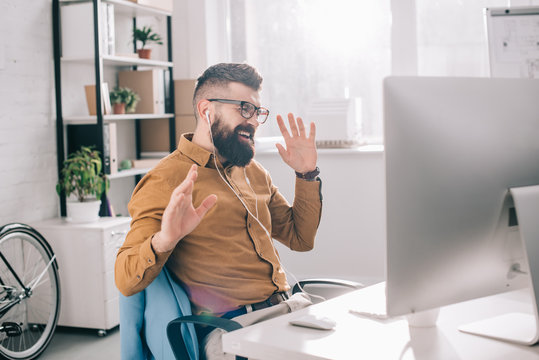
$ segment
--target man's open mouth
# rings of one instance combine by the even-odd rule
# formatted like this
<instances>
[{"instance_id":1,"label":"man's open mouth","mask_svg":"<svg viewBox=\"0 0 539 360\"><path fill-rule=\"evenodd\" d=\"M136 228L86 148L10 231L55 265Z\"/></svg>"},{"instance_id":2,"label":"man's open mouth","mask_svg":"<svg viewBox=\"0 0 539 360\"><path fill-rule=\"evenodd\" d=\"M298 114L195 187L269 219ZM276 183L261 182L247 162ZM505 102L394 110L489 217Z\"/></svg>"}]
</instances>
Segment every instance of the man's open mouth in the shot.
<instances>
[{"instance_id":1,"label":"man's open mouth","mask_svg":"<svg viewBox=\"0 0 539 360\"><path fill-rule=\"evenodd\" d=\"M252 136L251 132L243 130L238 130L237 133L239 136L239 137L249 141L252 140Z\"/></svg>"}]
</instances>

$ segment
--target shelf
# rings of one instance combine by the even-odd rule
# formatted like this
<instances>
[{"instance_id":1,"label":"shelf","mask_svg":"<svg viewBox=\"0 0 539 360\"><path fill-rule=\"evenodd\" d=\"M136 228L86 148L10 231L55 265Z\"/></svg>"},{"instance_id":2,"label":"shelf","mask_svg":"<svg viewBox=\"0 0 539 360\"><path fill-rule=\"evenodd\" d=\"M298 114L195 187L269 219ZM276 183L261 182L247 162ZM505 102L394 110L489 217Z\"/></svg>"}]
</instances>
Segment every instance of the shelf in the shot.
<instances>
[{"instance_id":1,"label":"shelf","mask_svg":"<svg viewBox=\"0 0 539 360\"><path fill-rule=\"evenodd\" d=\"M150 168L137 168L135 169L130 169L118 171L117 173L107 175L107 178L111 180L115 179L128 177L138 175L143 175L150 171Z\"/></svg>"},{"instance_id":2,"label":"shelf","mask_svg":"<svg viewBox=\"0 0 539 360\"><path fill-rule=\"evenodd\" d=\"M155 8L150 7L137 4L133 2L125 0L105 0L104 2L112 4L118 5L117 11L134 17L137 16L144 16L159 15L172 16L172 12Z\"/></svg>"},{"instance_id":3,"label":"shelf","mask_svg":"<svg viewBox=\"0 0 539 360\"><path fill-rule=\"evenodd\" d=\"M173 62L163 61L159 60L143 59L136 57L124 56L106 55L102 55L101 58L104 66L145 66L161 68L168 68L173 67ZM68 58L62 57L61 60L64 63L75 63L94 64L94 58L90 58L86 57L82 58Z\"/></svg>"},{"instance_id":4,"label":"shelf","mask_svg":"<svg viewBox=\"0 0 539 360\"><path fill-rule=\"evenodd\" d=\"M383 154L384 150L384 145L361 145L361 146L350 148L318 148L316 152L320 155L335 155L342 156L340 155L359 154ZM275 155L279 153L277 149L264 148L256 151L256 155L262 156L269 155Z\"/></svg>"},{"instance_id":5,"label":"shelf","mask_svg":"<svg viewBox=\"0 0 539 360\"><path fill-rule=\"evenodd\" d=\"M105 115L103 118L105 122L115 121L134 120L154 119L173 118L175 114L123 114L121 115ZM64 124L75 125L80 125L97 124L97 116L84 115L86 116L65 116L63 120L64 120Z\"/></svg>"},{"instance_id":6,"label":"shelf","mask_svg":"<svg viewBox=\"0 0 539 360\"><path fill-rule=\"evenodd\" d=\"M143 6L127 0L103 0L103 2L113 4L117 6L116 11L133 17L138 16L144 16L159 15L172 16L172 12L146 6ZM90 2L93 0L60 0L60 4L65 5Z\"/></svg>"}]
</instances>

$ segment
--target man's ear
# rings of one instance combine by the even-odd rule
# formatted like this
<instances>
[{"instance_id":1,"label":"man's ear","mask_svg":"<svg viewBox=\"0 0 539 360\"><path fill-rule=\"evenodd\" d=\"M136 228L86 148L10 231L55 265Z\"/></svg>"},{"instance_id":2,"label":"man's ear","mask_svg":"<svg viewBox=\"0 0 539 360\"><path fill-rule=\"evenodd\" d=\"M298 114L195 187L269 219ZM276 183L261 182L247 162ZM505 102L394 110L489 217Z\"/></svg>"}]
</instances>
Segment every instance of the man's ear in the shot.
<instances>
[{"instance_id":1,"label":"man's ear","mask_svg":"<svg viewBox=\"0 0 539 360\"><path fill-rule=\"evenodd\" d=\"M211 102L205 99L201 100L197 103L197 112L198 118L208 122L211 124L211 121L208 120L211 118L211 110L212 112L211 106Z\"/></svg>"}]
</instances>

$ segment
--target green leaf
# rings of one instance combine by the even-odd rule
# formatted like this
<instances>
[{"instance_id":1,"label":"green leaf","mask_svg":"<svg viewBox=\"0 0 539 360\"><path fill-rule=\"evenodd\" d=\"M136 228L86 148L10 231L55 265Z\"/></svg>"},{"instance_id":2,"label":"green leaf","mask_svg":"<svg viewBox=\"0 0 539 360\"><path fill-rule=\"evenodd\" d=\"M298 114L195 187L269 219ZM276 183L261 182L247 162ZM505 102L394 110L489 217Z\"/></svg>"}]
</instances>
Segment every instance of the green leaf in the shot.
<instances>
[{"instance_id":1,"label":"green leaf","mask_svg":"<svg viewBox=\"0 0 539 360\"><path fill-rule=\"evenodd\" d=\"M137 104L140 100L140 96L130 89L126 87L116 87L110 94L110 99L112 104L117 104L122 103L126 104L126 112L133 112Z\"/></svg>"},{"instance_id":2,"label":"green leaf","mask_svg":"<svg viewBox=\"0 0 539 360\"><path fill-rule=\"evenodd\" d=\"M80 149L70 154L64 162L61 171L61 177L56 186L56 191L60 196L62 189L67 197L74 194L80 202L84 201L88 196L95 196L98 200L104 192L108 191L108 188L102 185L104 176L102 173L102 164L99 152L91 147L81 146Z\"/></svg>"},{"instance_id":3,"label":"green leaf","mask_svg":"<svg viewBox=\"0 0 539 360\"><path fill-rule=\"evenodd\" d=\"M144 49L146 43L154 42L158 44L162 45L162 39L160 35L152 31L151 27L143 26L141 30L141 28L136 28L136 26L133 30L133 38L134 42L139 41L143 44L142 45L141 49Z\"/></svg>"}]
</instances>

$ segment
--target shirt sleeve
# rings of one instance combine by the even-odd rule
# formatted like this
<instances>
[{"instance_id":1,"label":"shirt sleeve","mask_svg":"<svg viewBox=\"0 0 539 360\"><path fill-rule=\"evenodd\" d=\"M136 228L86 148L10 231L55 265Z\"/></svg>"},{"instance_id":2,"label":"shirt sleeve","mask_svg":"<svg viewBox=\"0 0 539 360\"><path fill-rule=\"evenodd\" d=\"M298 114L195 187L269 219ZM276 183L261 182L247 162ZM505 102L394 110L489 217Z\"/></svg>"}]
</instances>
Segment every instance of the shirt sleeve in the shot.
<instances>
[{"instance_id":1,"label":"shirt sleeve","mask_svg":"<svg viewBox=\"0 0 539 360\"><path fill-rule=\"evenodd\" d=\"M161 219L164 211L169 201L172 190L169 184L158 175L150 172L138 183L127 207L132 218L130 230L127 235L124 243L118 252L115 264L115 281L117 287L123 295L128 296L138 293L144 289L157 277L172 251L162 253L154 251L151 245L151 239L161 228Z\"/></svg>"},{"instance_id":2,"label":"shirt sleeve","mask_svg":"<svg viewBox=\"0 0 539 360\"><path fill-rule=\"evenodd\" d=\"M308 251L313 249L316 233L320 222L322 207L321 184L320 180L310 181L296 178L295 189L295 195L292 207L273 184L271 184L271 200L269 205L270 209L272 225L272 237L276 239L291 249L297 251Z\"/></svg>"}]
</instances>

